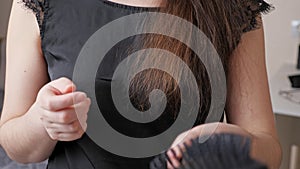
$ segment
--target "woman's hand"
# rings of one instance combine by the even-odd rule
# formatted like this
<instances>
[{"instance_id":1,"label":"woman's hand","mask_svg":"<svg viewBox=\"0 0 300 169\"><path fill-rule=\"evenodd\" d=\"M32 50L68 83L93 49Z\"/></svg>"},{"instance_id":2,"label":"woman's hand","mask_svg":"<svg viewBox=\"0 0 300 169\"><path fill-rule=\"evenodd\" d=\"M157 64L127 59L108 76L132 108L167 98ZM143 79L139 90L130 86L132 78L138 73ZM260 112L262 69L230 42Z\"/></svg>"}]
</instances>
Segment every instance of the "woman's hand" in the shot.
<instances>
[{"instance_id":1,"label":"woman's hand","mask_svg":"<svg viewBox=\"0 0 300 169\"><path fill-rule=\"evenodd\" d=\"M33 107L36 108L40 114L40 118L48 134L52 140L63 141L72 141L78 139L83 135L86 130L87 126L87 114L91 102L85 93L77 91L75 86L72 81L66 78L60 78L49 83L42 87L38 94L37 99Z\"/></svg>"},{"instance_id":2,"label":"woman's hand","mask_svg":"<svg viewBox=\"0 0 300 169\"><path fill-rule=\"evenodd\" d=\"M183 143L189 145L192 143L190 141L195 138L201 136L206 136L201 138L201 139L203 139L198 141L204 142L213 134L223 133L227 133L241 135L249 138L253 141L254 137L249 133L245 130L238 126L224 123L208 123L210 124L206 124L200 125L189 130L181 134L176 138L171 147L172 149L167 152L167 154L174 167L170 164L168 162L168 169L174 169L175 166L177 169L178 168L180 164L180 160L182 156L181 152L178 146L180 146L183 151L184 149Z\"/></svg>"}]
</instances>

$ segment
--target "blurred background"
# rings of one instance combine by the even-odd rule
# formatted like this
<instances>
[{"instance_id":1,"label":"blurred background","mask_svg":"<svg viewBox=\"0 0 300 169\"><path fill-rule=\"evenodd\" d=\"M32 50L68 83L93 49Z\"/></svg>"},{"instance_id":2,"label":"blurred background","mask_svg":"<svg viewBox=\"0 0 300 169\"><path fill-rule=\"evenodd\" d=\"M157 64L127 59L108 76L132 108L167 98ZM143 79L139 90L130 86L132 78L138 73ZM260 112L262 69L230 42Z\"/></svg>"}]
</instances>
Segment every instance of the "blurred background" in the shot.
<instances>
[{"instance_id":1,"label":"blurred background","mask_svg":"<svg viewBox=\"0 0 300 169\"><path fill-rule=\"evenodd\" d=\"M283 149L283 161L280 169L300 169L300 157L299 153L300 139L300 89L291 88L291 84L287 76L291 75L300 74L300 70L296 69L300 39L300 0L269 0L276 8L273 12L263 17L264 21L266 43L267 65L273 109L276 116L276 123L280 139ZM0 0L0 109L1 111L4 89L5 63L5 41L11 5L11 0ZM42 169L46 168L46 162L35 164L26 165L18 164L12 161L6 156L4 151L0 148L0 169Z\"/></svg>"}]
</instances>

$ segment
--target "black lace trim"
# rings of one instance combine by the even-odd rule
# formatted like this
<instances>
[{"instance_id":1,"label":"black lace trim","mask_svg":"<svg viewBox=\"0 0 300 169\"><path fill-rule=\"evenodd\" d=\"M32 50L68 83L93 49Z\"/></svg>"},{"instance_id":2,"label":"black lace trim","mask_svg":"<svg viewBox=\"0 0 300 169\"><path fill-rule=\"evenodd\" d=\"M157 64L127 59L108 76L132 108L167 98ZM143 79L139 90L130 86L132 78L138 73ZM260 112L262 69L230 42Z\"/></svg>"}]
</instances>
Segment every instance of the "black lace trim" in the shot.
<instances>
[{"instance_id":1,"label":"black lace trim","mask_svg":"<svg viewBox=\"0 0 300 169\"><path fill-rule=\"evenodd\" d=\"M36 15L37 21L40 29L41 37L43 37L44 33L44 21L46 18L46 10L48 7L46 0L22 0L26 7L32 10Z\"/></svg>"},{"instance_id":2,"label":"black lace trim","mask_svg":"<svg viewBox=\"0 0 300 169\"><path fill-rule=\"evenodd\" d=\"M242 11L237 12L233 14L241 25L242 32L248 32L255 29L259 28L261 26L261 22L257 18L262 14L266 14L270 12L270 11L274 9L274 7L263 0L236 0L236 5L241 5ZM46 19L47 9L48 7L47 0L22 0L22 3L24 3L26 7L32 10L36 15L37 21L40 28L41 37L43 37L44 33L44 22ZM105 1L103 2L109 3L109 1Z\"/></svg>"},{"instance_id":3,"label":"black lace trim","mask_svg":"<svg viewBox=\"0 0 300 169\"><path fill-rule=\"evenodd\" d=\"M259 28L261 25L261 21L257 18L262 14L266 14L270 12L270 11L274 9L274 7L263 0L247 0L244 2L246 6L244 13L244 16L242 16L244 21L244 25L242 27L243 32L248 32L255 29Z\"/></svg>"}]
</instances>

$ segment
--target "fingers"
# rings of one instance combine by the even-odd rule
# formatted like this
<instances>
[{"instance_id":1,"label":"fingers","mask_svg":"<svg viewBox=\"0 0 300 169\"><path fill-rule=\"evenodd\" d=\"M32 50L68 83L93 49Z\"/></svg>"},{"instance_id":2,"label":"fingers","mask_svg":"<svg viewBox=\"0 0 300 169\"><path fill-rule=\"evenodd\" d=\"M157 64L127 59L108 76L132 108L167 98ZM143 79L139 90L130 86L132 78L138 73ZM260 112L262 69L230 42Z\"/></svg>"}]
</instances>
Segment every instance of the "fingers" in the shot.
<instances>
[{"instance_id":1,"label":"fingers","mask_svg":"<svg viewBox=\"0 0 300 169\"><path fill-rule=\"evenodd\" d=\"M193 139L199 136L204 133L207 134L207 133L211 131L211 128L207 129L207 132L205 133L204 131L204 127L202 126L198 126L200 127L196 127L185 132L184 132L177 137L173 143L170 150L168 150L167 154L169 158L169 162L167 164L168 169L172 169L179 168L181 163L182 157L183 159L183 154L182 154L186 149L185 145L186 146L190 146L192 143L192 139Z\"/></svg>"},{"instance_id":2,"label":"fingers","mask_svg":"<svg viewBox=\"0 0 300 169\"><path fill-rule=\"evenodd\" d=\"M66 94L64 93L69 93L73 91L76 91L76 87L74 83L69 79L64 77L57 79L49 83L48 85L53 87L60 91L61 93Z\"/></svg>"},{"instance_id":3,"label":"fingers","mask_svg":"<svg viewBox=\"0 0 300 169\"><path fill-rule=\"evenodd\" d=\"M80 138L87 129L87 123L86 125L87 117L87 113L88 113L91 101L84 92L76 91L76 87L70 79L64 78L60 78L49 83L42 88L39 93L37 98L36 105L41 119L45 129L51 139L61 141L72 141Z\"/></svg>"},{"instance_id":4,"label":"fingers","mask_svg":"<svg viewBox=\"0 0 300 169\"><path fill-rule=\"evenodd\" d=\"M46 97L46 96L42 99L41 100L41 107L45 109L45 110L54 111L58 111L62 109L67 108L74 105L84 101L87 99L87 95L85 93L81 92L72 92L74 93L69 93L61 95L50 96Z\"/></svg>"},{"instance_id":5,"label":"fingers","mask_svg":"<svg viewBox=\"0 0 300 169\"><path fill-rule=\"evenodd\" d=\"M86 98L85 100L72 106L73 107L66 108L56 112L45 110L44 111L41 115L41 119L46 123L46 125L52 124L49 126L53 128L53 125L57 124L59 124L55 126L63 125L67 125L75 121L79 120L80 123L84 126L87 120L87 115L90 105L91 102L89 98Z\"/></svg>"},{"instance_id":6,"label":"fingers","mask_svg":"<svg viewBox=\"0 0 300 169\"><path fill-rule=\"evenodd\" d=\"M89 109L90 101L88 98L87 100L78 104L71 108L59 111L60 112L53 112L47 111L41 120L43 120L42 121L47 132L51 139L61 141L72 141L80 138L86 130L87 128L87 113Z\"/></svg>"},{"instance_id":7,"label":"fingers","mask_svg":"<svg viewBox=\"0 0 300 169\"><path fill-rule=\"evenodd\" d=\"M59 139L59 141L71 141L76 140L80 138L81 138L84 133L83 130L82 132L68 133L58 133L58 135L57 135Z\"/></svg>"},{"instance_id":8,"label":"fingers","mask_svg":"<svg viewBox=\"0 0 300 169\"><path fill-rule=\"evenodd\" d=\"M76 88L76 87L72 81L66 78L62 78L55 80L47 84L42 88L38 94L37 99L37 101L41 107L47 110L54 111L56 111L73 105L78 103L82 101L87 97L85 93L81 92L75 92Z\"/></svg>"},{"instance_id":9,"label":"fingers","mask_svg":"<svg viewBox=\"0 0 300 169\"><path fill-rule=\"evenodd\" d=\"M64 89L62 93L64 94L69 93L76 91L76 86L74 84L67 86L65 89L65 91Z\"/></svg>"},{"instance_id":10,"label":"fingers","mask_svg":"<svg viewBox=\"0 0 300 169\"><path fill-rule=\"evenodd\" d=\"M81 125L78 120L75 121L69 124L62 124L56 123L45 121L45 126L48 130L52 130L53 132L60 133L72 133L80 131L78 130L83 130L83 127L82 129Z\"/></svg>"},{"instance_id":11,"label":"fingers","mask_svg":"<svg viewBox=\"0 0 300 169\"><path fill-rule=\"evenodd\" d=\"M169 159L168 164L167 162L168 169L172 169L179 168L181 164L183 156L183 154L186 150L186 146L190 146L192 143L192 141L190 140L188 140L183 143L181 143L176 146L172 148L167 151L167 155Z\"/></svg>"},{"instance_id":12,"label":"fingers","mask_svg":"<svg viewBox=\"0 0 300 169\"><path fill-rule=\"evenodd\" d=\"M56 132L58 131L50 128L48 129L47 130L47 131L49 135L49 136L52 140L61 141L71 141L81 138L84 133L84 130L80 130L73 132Z\"/></svg>"},{"instance_id":13,"label":"fingers","mask_svg":"<svg viewBox=\"0 0 300 169\"><path fill-rule=\"evenodd\" d=\"M84 130L86 130L87 126L86 121L87 123L88 114L86 113L88 113L91 102L91 101L88 97L84 102L80 102L80 103L75 105L74 108L77 111L75 111L77 115L79 121Z\"/></svg>"},{"instance_id":14,"label":"fingers","mask_svg":"<svg viewBox=\"0 0 300 169\"><path fill-rule=\"evenodd\" d=\"M83 135L87 128L87 115L89 108L91 102L89 98L86 98L85 100L76 104L71 107L54 112L52 111L47 111L45 110L42 116L42 120L45 128L50 138L54 140L61 141L72 141L78 139Z\"/></svg>"},{"instance_id":15,"label":"fingers","mask_svg":"<svg viewBox=\"0 0 300 169\"><path fill-rule=\"evenodd\" d=\"M77 115L74 109L72 108L68 108L70 109L64 109L60 111L56 112L46 111L42 114L42 119L50 123L67 124L71 123L76 120L77 120Z\"/></svg>"},{"instance_id":16,"label":"fingers","mask_svg":"<svg viewBox=\"0 0 300 169\"><path fill-rule=\"evenodd\" d=\"M168 165L167 163L168 169L172 169L179 168L180 164L180 159L181 161L182 156L181 152L178 152L173 149L170 149L167 153L168 156L170 161L168 161Z\"/></svg>"}]
</instances>

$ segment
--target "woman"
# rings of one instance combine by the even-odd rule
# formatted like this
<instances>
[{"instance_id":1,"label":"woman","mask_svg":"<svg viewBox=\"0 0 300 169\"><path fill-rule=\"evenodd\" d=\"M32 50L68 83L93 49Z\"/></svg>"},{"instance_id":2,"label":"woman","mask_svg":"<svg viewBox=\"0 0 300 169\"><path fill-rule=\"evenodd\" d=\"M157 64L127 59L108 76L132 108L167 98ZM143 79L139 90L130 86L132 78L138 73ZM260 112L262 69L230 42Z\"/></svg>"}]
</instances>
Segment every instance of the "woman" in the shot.
<instances>
[{"instance_id":1,"label":"woman","mask_svg":"<svg viewBox=\"0 0 300 169\"><path fill-rule=\"evenodd\" d=\"M266 3L260 0L235 0L231 1L217 0L210 1L198 0L165 0L155 1L117 0L113 1L99 0L76 1L64 0L24 0L27 7L33 9L34 13L30 12L24 8L24 4L15 0L13 4L8 31L5 99L1 121L1 128L0 132L1 144L12 159L23 163L38 162L49 158L49 169L72 168L148 168L149 161L153 158L143 158L139 159L117 156L99 147L84 133L87 127L86 121L91 101L85 93L76 90L76 85L72 81L72 72L78 55L85 42L93 33L106 24L123 16L144 11L158 10L179 16L193 23L203 31L212 42L219 54L226 72L228 95L227 93L226 113L229 124L216 123L212 124L204 124L210 103L210 90L208 77L203 65L196 59L190 59L194 54L181 43L173 39L157 35L148 35L131 37L121 42L110 50L107 57L99 67L96 79L97 104L105 109L102 113L115 129L124 134L134 137L148 137L160 133L174 122L178 108L178 90L173 79L160 71L153 70L139 74L132 82L130 96L133 104L141 111L149 108L147 94L155 88L159 88L166 92L171 104L156 123L148 125L126 123L116 112L109 92L111 79L114 69L125 56L123 55L144 48L161 48L166 49L180 56L189 66L197 78L201 96L199 114L194 128L190 130L185 140L204 134L205 129L217 124L216 132L235 133L252 138L252 147L251 156L268 165L270 169L276 169L280 166L281 151L276 132L269 94L265 63L263 29L260 19L260 12L266 12L269 7ZM168 153L176 166L177 161L173 153Z\"/></svg>"}]
</instances>

